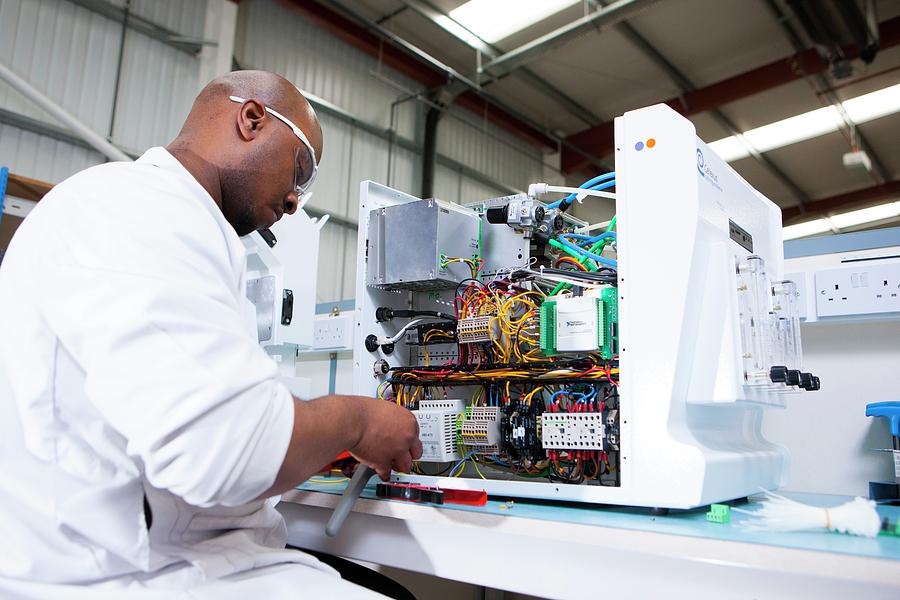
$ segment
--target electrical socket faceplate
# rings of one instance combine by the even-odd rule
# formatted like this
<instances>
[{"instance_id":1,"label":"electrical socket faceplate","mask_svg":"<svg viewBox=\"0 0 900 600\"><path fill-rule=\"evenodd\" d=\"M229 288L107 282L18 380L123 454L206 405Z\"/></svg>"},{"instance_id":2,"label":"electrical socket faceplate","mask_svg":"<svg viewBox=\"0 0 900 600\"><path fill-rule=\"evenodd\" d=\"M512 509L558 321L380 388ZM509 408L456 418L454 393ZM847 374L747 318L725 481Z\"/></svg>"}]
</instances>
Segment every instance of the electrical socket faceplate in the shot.
<instances>
[{"instance_id":1,"label":"electrical socket faceplate","mask_svg":"<svg viewBox=\"0 0 900 600\"><path fill-rule=\"evenodd\" d=\"M900 262L876 264L861 261L838 268L816 271L815 276L816 309L819 317L869 315L896 312L900 312Z\"/></svg>"},{"instance_id":2,"label":"electrical socket faceplate","mask_svg":"<svg viewBox=\"0 0 900 600\"><path fill-rule=\"evenodd\" d=\"M314 326L314 334L313 349L320 350L352 350L353 342L353 313L335 315L317 315Z\"/></svg>"}]
</instances>

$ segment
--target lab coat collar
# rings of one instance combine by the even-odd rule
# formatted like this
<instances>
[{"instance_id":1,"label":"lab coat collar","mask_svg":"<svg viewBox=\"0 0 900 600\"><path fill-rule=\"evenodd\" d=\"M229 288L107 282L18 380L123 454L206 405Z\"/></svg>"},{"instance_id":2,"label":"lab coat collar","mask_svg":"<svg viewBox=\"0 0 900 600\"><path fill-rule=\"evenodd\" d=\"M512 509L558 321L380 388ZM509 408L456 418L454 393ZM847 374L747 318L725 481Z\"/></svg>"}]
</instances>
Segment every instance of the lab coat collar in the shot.
<instances>
[{"instance_id":1,"label":"lab coat collar","mask_svg":"<svg viewBox=\"0 0 900 600\"><path fill-rule=\"evenodd\" d=\"M224 221L224 216L219 207L209 193L183 165L179 160L163 147L151 147L135 162L151 164L176 174L183 179L190 185L191 189L197 196L202 197L207 208L214 207L216 216Z\"/></svg>"},{"instance_id":2,"label":"lab coat collar","mask_svg":"<svg viewBox=\"0 0 900 600\"><path fill-rule=\"evenodd\" d=\"M221 209L208 192L184 166L165 147L151 147L136 162L154 165L178 176L201 202L216 220L226 239L229 250L230 260L241 286L245 285L244 276L246 261L246 250L243 243L231 224L225 218Z\"/></svg>"}]
</instances>

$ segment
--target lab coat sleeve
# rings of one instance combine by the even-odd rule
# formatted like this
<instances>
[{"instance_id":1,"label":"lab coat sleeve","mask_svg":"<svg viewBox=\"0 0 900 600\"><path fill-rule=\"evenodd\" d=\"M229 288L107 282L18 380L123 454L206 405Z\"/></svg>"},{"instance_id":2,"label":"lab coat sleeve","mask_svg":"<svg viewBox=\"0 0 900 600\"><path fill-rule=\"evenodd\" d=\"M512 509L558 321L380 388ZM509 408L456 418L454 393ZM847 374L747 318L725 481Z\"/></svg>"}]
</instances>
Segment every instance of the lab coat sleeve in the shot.
<instances>
[{"instance_id":1,"label":"lab coat sleeve","mask_svg":"<svg viewBox=\"0 0 900 600\"><path fill-rule=\"evenodd\" d=\"M207 214L185 215L156 197L161 213L148 223L128 223L129 215L120 215L127 222L87 243L71 239L58 241L69 252L47 268L42 311L59 340L59 352L68 352L85 371L85 395L126 442L128 453L141 459L149 484L168 490L195 506L236 506L254 499L271 486L286 454L293 426L293 399L286 387L277 380L277 368L249 334L244 322L242 298L236 296L236 280L223 232Z\"/></svg>"}]
</instances>

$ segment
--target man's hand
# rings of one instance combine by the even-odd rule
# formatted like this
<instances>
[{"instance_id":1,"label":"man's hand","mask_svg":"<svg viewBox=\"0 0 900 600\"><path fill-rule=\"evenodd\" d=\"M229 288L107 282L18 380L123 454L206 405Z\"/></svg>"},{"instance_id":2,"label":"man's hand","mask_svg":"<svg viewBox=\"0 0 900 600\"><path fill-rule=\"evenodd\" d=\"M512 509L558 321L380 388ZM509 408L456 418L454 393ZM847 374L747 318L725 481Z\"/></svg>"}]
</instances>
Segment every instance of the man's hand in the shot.
<instances>
[{"instance_id":1,"label":"man's hand","mask_svg":"<svg viewBox=\"0 0 900 600\"><path fill-rule=\"evenodd\" d=\"M382 480L387 481L390 477L391 470L407 473L412 470L412 461L421 457L423 449L419 437L418 422L410 411L391 402L367 398L360 398L360 417L362 424L362 434L357 444L350 449L351 454L361 462L373 468Z\"/></svg>"},{"instance_id":2,"label":"man's hand","mask_svg":"<svg viewBox=\"0 0 900 600\"><path fill-rule=\"evenodd\" d=\"M422 456L422 446L418 436L417 420L408 410L388 401L359 396L343 396L332 395L309 401L294 399L294 424L290 443L274 484L259 497L264 498L280 494L291 489L311 476L341 453L348 450L361 462L374 468L383 480L389 479L392 468L402 472L410 472L413 460Z\"/></svg>"}]
</instances>

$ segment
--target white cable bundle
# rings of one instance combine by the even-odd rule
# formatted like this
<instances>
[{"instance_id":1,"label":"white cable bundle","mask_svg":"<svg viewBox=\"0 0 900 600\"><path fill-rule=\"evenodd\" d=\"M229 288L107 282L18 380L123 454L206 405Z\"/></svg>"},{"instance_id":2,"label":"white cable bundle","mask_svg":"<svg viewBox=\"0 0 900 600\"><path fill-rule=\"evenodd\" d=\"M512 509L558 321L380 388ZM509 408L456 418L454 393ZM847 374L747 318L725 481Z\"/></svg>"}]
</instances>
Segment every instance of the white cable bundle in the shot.
<instances>
[{"instance_id":1,"label":"white cable bundle","mask_svg":"<svg viewBox=\"0 0 900 600\"><path fill-rule=\"evenodd\" d=\"M875 506L875 502L859 497L836 507L827 508L809 505L794 501L768 491L764 491L767 497L759 510L754 511L732 508L733 511L748 515L754 518L744 528L749 530L794 531L823 528L840 533L844 533L872 538L878 535L880 528L880 521Z\"/></svg>"}]
</instances>

